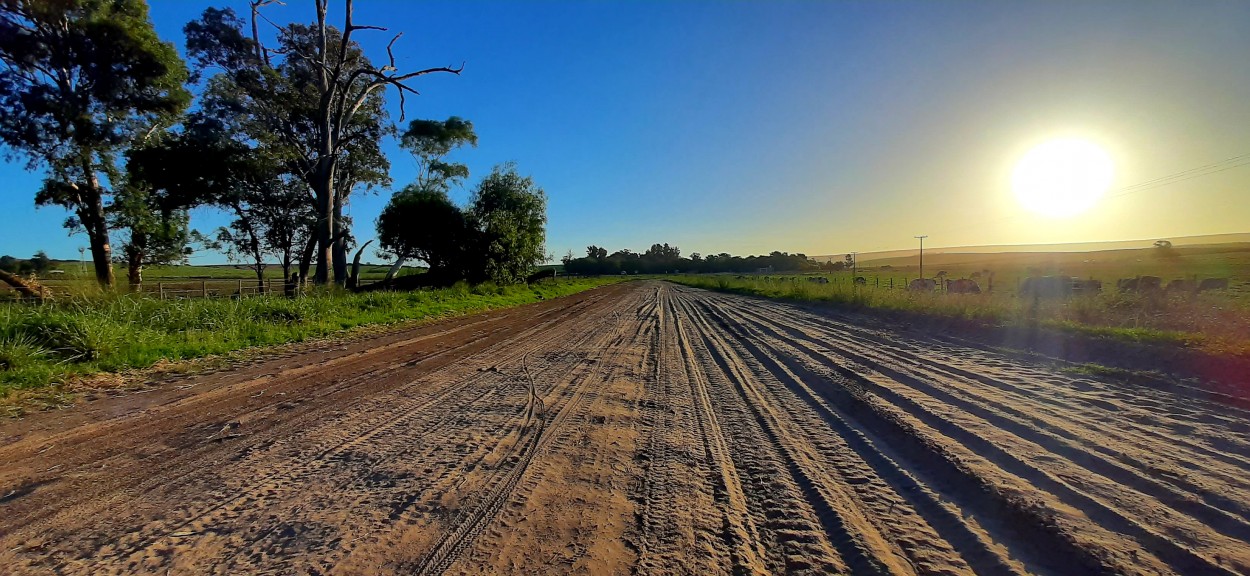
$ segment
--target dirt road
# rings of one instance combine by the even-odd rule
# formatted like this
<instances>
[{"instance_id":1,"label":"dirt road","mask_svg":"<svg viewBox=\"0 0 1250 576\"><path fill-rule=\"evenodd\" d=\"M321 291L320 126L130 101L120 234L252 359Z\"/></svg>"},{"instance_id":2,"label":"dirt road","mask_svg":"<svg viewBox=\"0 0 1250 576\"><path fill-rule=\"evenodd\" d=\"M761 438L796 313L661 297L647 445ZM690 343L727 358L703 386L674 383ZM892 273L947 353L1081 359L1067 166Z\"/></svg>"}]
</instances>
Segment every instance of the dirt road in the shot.
<instances>
[{"instance_id":1,"label":"dirt road","mask_svg":"<svg viewBox=\"0 0 1250 576\"><path fill-rule=\"evenodd\" d=\"M290 353L226 371L165 384L158 390L0 424L0 565L6 573L73 573L760 574L807 573L904 574L1232 574L1250 571L1250 415L1180 386L1162 389L1066 374L940 337L904 336L785 305L652 282L634 282L555 301Z\"/></svg>"}]
</instances>

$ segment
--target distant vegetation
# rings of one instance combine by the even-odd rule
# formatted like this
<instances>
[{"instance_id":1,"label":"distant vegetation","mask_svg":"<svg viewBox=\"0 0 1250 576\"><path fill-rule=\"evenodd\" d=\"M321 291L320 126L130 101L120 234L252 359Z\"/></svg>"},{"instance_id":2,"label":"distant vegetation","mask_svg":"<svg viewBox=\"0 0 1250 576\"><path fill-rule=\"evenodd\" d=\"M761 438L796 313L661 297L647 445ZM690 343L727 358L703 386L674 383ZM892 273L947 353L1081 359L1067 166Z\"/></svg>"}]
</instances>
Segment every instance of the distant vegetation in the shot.
<instances>
[{"instance_id":1,"label":"distant vegetation","mask_svg":"<svg viewBox=\"0 0 1250 576\"><path fill-rule=\"evenodd\" d=\"M607 249L592 245L587 247L585 257L575 257L571 252L562 259L566 273L588 275L634 274L695 273L753 273L761 270L784 272L841 271L847 266L844 262L818 263L804 255L775 251L767 255L741 257L723 253L704 256L696 252L683 258L679 247L656 243L640 254L625 248L608 254Z\"/></svg>"}]
</instances>

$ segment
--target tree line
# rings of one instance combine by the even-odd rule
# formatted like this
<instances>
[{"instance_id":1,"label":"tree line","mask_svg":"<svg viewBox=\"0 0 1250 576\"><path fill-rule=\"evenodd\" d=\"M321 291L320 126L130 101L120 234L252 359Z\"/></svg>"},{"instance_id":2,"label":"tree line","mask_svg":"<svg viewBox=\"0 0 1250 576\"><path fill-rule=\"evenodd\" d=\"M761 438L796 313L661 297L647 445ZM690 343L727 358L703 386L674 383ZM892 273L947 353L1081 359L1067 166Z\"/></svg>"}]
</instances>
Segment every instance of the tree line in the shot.
<instances>
[{"instance_id":1,"label":"tree line","mask_svg":"<svg viewBox=\"0 0 1250 576\"><path fill-rule=\"evenodd\" d=\"M52 261L42 250L35 253L33 257L29 259L20 259L7 254L0 257L0 271L7 272L14 274L37 274L45 272L52 268Z\"/></svg>"},{"instance_id":2,"label":"tree line","mask_svg":"<svg viewBox=\"0 0 1250 576\"><path fill-rule=\"evenodd\" d=\"M391 187L390 164L380 144L393 135L422 167L416 180L397 191L377 223L382 254L395 259L394 272L408 259L422 259L444 279L516 281L545 258L546 197L541 188L510 164L499 166L472 189L472 199L465 208L453 205L446 193L469 177L467 166L446 159L454 149L478 143L471 122L458 118L405 122L405 95L416 94L412 80L430 74L460 74L464 66L441 66L401 72L393 56L399 33L388 42L383 63L372 62L355 37L386 29L353 21L353 0L344 0L340 26L331 25L329 0L315 0L313 22L276 24L261 12L277 0L251 0L246 20L229 8L209 8L183 28L188 63L182 60L171 43L158 38L143 0L0 0L0 139L9 155L47 173L35 203L62 206L71 213L64 226L87 235L96 277L102 287L114 286L112 262L126 262L131 288L141 285L144 265L184 262L193 249L216 249L251 265L260 279L268 263L277 260L286 278L347 285L355 280L348 255L355 243L346 209L354 195ZM210 206L231 215L230 224L204 235L190 228L190 210ZM400 125L392 121L385 107L387 90L399 94ZM271 30L273 41L262 40L261 29Z\"/></svg>"},{"instance_id":3,"label":"tree line","mask_svg":"<svg viewBox=\"0 0 1250 576\"><path fill-rule=\"evenodd\" d=\"M656 243L641 253L625 249L609 253L606 249L595 245L587 246L585 257L575 257L570 251L562 260L566 273L588 275L691 273L753 273L763 270L780 273L794 273L824 271L840 271L849 266L848 261L818 262L801 253L792 254L778 250L766 255L737 256L726 253L704 255L694 252L688 257L682 257L679 247Z\"/></svg>"}]
</instances>

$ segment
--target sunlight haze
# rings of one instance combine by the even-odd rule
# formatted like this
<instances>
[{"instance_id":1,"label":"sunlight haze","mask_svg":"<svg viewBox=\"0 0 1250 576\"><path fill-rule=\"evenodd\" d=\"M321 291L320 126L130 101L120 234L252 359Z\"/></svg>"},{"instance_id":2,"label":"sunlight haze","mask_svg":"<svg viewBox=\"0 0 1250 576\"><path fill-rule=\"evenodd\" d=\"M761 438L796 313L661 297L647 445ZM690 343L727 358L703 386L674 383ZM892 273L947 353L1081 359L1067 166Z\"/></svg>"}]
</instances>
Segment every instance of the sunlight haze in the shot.
<instances>
[{"instance_id":1,"label":"sunlight haze","mask_svg":"<svg viewBox=\"0 0 1250 576\"><path fill-rule=\"evenodd\" d=\"M820 254L911 248L921 233L933 247L1142 239L1248 231L1250 168L1233 162L1156 187L1118 190L1250 154L1250 69L1243 60L1250 51L1250 2L840 2L516 3L359 1L356 18L407 32L396 45L401 66L465 65L462 76L422 78L407 100L407 119L459 116L474 122L481 145L452 155L471 168L471 183L507 159L538 182L549 196L548 253L581 255L588 244L637 250L664 241L691 252L763 253L774 250ZM1028 151L1055 137L1095 142L1114 165L1114 181L1100 199L1060 220L1022 205L1013 188L1013 173ZM33 206L42 173L11 162L2 166L3 251L24 256L44 248L54 258L76 258L86 238L60 232L65 209ZM183 26L209 5L229 5L246 14L247 2L155 1L150 10L158 33L185 53ZM349 209L358 243L375 237L374 222L391 189L354 197ZM415 163L392 141L385 143L395 190L412 180ZM216 211L196 210L191 226L208 232L228 221ZM367 52L384 54L389 34L360 34ZM277 19L305 18L307 10L294 4L269 8ZM196 254L193 263L225 262L221 254ZM398 97L386 98L394 122L399 120ZM467 188L452 192L462 202Z\"/></svg>"}]
</instances>

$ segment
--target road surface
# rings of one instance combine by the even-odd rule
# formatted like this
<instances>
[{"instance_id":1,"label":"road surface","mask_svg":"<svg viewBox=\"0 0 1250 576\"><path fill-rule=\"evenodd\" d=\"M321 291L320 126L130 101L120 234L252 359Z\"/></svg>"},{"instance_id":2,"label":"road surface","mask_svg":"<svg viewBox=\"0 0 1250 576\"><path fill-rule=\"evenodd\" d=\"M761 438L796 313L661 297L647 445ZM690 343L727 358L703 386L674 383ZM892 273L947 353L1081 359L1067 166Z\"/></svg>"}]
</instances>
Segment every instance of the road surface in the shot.
<instances>
[{"instance_id":1,"label":"road surface","mask_svg":"<svg viewBox=\"0 0 1250 576\"><path fill-rule=\"evenodd\" d=\"M0 424L0 564L6 573L539 574L1236 574L1250 571L1250 414L1180 386L1164 389L1070 374L957 341L867 327L853 317L814 313L789 305L647 281L617 285L549 302L336 343L307 346L223 371L184 378L145 392Z\"/></svg>"}]
</instances>

